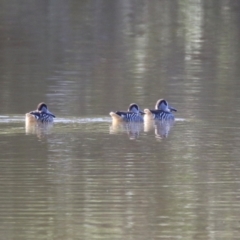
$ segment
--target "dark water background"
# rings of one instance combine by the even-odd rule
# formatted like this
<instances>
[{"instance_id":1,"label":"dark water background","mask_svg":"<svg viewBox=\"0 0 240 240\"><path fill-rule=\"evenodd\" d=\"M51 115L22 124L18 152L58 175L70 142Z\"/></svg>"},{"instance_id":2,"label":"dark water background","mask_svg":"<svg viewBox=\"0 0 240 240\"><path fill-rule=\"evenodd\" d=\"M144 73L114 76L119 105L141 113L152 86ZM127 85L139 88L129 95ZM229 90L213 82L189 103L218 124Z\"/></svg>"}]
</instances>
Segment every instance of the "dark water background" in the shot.
<instances>
[{"instance_id":1,"label":"dark water background","mask_svg":"<svg viewBox=\"0 0 240 240\"><path fill-rule=\"evenodd\" d=\"M143 1L99 1L38 1L34 0L20 1L0 1L0 208L0 239L64 239L205 239L240 239L240 100L240 1L233 0ZM136 102L143 108L153 108L158 98L165 98L178 110L174 126L162 129L162 126L145 124L116 126L111 124L109 111L126 109L131 102ZM25 128L24 114L33 109L44 100L57 118L54 126L47 128Z\"/></svg>"}]
</instances>

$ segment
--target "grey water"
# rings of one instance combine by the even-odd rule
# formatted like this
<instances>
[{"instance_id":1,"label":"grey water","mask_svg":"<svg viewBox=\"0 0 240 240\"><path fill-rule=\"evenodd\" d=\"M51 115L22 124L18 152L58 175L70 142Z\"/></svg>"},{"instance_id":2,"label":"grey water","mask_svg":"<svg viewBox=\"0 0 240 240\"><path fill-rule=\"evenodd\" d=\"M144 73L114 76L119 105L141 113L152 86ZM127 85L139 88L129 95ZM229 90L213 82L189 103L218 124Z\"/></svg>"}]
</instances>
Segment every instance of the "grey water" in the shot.
<instances>
[{"instance_id":1,"label":"grey water","mask_svg":"<svg viewBox=\"0 0 240 240\"><path fill-rule=\"evenodd\" d=\"M178 239L193 240L205 239L240 239L240 89L239 85L240 67L240 1L231 0L145 1L88 1L35 1L14 1L1 1L0 14L0 224L0 239L37 239ZM164 97L177 111L175 124L149 123L113 125L108 112L118 110L126 110L131 102L137 102L141 108L154 108L156 101ZM46 126L25 126L25 113L35 109L38 103L45 101L51 112L57 116L55 124Z\"/></svg>"}]
</instances>

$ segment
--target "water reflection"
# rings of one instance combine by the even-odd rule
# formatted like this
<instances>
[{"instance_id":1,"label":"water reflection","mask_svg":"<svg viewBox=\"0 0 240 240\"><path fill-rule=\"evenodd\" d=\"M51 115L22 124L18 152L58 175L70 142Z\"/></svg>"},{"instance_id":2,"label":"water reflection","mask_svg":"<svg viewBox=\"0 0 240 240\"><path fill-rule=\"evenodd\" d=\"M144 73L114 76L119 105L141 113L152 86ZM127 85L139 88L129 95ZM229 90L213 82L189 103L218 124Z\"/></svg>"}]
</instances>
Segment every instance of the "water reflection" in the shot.
<instances>
[{"instance_id":1,"label":"water reflection","mask_svg":"<svg viewBox=\"0 0 240 240\"><path fill-rule=\"evenodd\" d=\"M27 135L33 134L38 136L37 137L40 139L45 137L44 136L51 133L52 129L54 124L52 123L33 123L29 124L27 121L25 124L25 131Z\"/></svg>"},{"instance_id":2,"label":"water reflection","mask_svg":"<svg viewBox=\"0 0 240 240\"><path fill-rule=\"evenodd\" d=\"M149 121L144 121L144 123L128 123L124 122L120 123L116 123L112 122L110 126L110 131L109 129L110 134L114 134L127 133L129 139L136 139L140 137L141 133L146 132L144 133L149 133L154 132L156 138L158 139L162 139L167 138L171 130L174 125L175 121L169 121L151 120L147 120Z\"/></svg>"},{"instance_id":3,"label":"water reflection","mask_svg":"<svg viewBox=\"0 0 240 240\"><path fill-rule=\"evenodd\" d=\"M129 139L135 139L139 138L141 132L143 132L144 128L144 127L143 123L131 122L123 122L115 123L117 122L112 122L112 125L110 127L110 134L116 134L123 133L127 133Z\"/></svg>"},{"instance_id":4,"label":"water reflection","mask_svg":"<svg viewBox=\"0 0 240 240\"><path fill-rule=\"evenodd\" d=\"M168 121L152 120L148 119L150 120L144 121L144 132L150 132L154 130L155 136L155 137L159 139L163 139L168 137L170 131L174 124L174 121Z\"/></svg>"}]
</instances>

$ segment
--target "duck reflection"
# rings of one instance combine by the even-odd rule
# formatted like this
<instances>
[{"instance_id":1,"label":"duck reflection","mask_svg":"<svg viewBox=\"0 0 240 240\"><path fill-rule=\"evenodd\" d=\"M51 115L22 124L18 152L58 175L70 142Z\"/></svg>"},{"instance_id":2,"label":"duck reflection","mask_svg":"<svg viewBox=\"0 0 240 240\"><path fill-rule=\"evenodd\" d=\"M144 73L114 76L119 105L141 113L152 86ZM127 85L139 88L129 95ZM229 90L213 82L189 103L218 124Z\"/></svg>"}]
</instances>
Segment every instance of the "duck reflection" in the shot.
<instances>
[{"instance_id":1,"label":"duck reflection","mask_svg":"<svg viewBox=\"0 0 240 240\"><path fill-rule=\"evenodd\" d=\"M142 133L144 129L144 127L143 123L135 122L122 122L117 123L112 123L112 125L110 127L110 134L118 134L124 132L126 132L128 135L130 139L137 139L140 135L141 131Z\"/></svg>"},{"instance_id":2,"label":"duck reflection","mask_svg":"<svg viewBox=\"0 0 240 240\"><path fill-rule=\"evenodd\" d=\"M168 121L154 120L144 121L144 132L149 132L153 130L154 130L156 138L161 139L167 138L170 131L174 124L174 121Z\"/></svg>"},{"instance_id":3,"label":"duck reflection","mask_svg":"<svg viewBox=\"0 0 240 240\"><path fill-rule=\"evenodd\" d=\"M46 123L48 124L42 123L38 123L30 124L26 123L25 126L25 131L27 135L28 135L32 134L37 135L38 138L41 139L46 135L52 132L51 131L51 130L53 126L53 123Z\"/></svg>"}]
</instances>

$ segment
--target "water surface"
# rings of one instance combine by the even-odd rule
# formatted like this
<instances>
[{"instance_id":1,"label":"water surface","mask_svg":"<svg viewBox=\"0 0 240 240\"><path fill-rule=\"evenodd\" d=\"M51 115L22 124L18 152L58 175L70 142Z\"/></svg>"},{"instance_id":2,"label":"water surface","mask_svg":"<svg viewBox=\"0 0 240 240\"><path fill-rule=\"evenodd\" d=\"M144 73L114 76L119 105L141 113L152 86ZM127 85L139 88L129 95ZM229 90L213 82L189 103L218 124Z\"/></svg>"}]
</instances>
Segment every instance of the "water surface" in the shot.
<instances>
[{"instance_id":1,"label":"water surface","mask_svg":"<svg viewBox=\"0 0 240 240\"><path fill-rule=\"evenodd\" d=\"M240 131L240 110L239 70L240 42L239 17L240 1L207 1L202 0L184 1L94 1L41 2L32 0L21 4L17 1L3 2L0 11L0 146L0 234L3 239L197 239L238 239L240 234L239 224L240 206L240 153L239 149ZM158 98L166 98L177 111L175 125L164 125L160 123L112 125L109 111L126 109L130 103L135 102L142 108L153 108ZM32 110L42 101L46 102L51 110L57 117L54 125L25 127L24 114Z\"/></svg>"}]
</instances>

